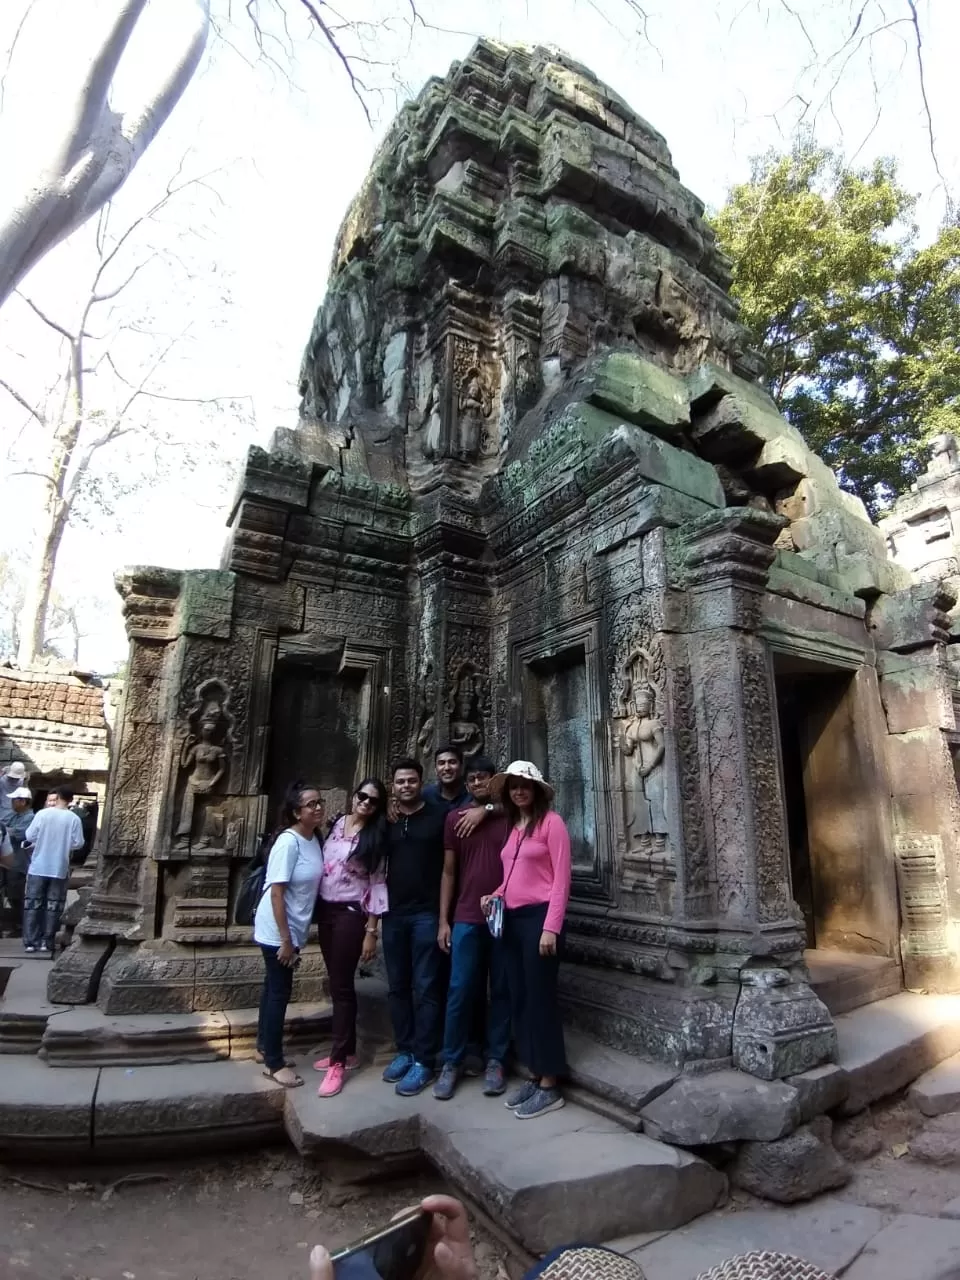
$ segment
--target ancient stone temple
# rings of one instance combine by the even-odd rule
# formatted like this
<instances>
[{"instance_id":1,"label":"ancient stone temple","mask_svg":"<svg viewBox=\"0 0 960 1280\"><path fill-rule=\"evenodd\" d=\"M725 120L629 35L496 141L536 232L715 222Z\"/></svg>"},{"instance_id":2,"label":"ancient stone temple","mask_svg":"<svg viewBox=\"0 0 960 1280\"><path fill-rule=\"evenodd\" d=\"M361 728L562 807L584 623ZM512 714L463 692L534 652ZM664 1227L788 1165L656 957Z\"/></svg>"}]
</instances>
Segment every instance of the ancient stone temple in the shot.
<instances>
[{"instance_id":1,"label":"ancient stone temple","mask_svg":"<svg viewBox=\"0 0 960 1280\"><path fill-rule=\"evenodd\" d=\"M385 774L391 756L453 740L468 754L534 758L553 782L576 849L563 993L570 1022L603 1041L676 1064L731 1063L766 1079L804 1071L836 1054L833 1013L902 986L952 990L960 981L960 806L953 774L954 680L946 657L953 593L890 559L884 537L761 391L702 204L680 184L663 137L588 71L555 51L480 43L442 79L433 79L396 119L338 235L329 284L302 361L300 422L248 456L221 569L202 573L132 568L119 577L132 653L96 886L87 915L49 981L52 1000L97 1003L106 1013L227 1009L255 1004L260 962L231 910L243 867L289 778L316 778L336 808L363 773ZM302 971L300 992L317 994L324 980L315 953Z\"/></svg>"}]
</instances>

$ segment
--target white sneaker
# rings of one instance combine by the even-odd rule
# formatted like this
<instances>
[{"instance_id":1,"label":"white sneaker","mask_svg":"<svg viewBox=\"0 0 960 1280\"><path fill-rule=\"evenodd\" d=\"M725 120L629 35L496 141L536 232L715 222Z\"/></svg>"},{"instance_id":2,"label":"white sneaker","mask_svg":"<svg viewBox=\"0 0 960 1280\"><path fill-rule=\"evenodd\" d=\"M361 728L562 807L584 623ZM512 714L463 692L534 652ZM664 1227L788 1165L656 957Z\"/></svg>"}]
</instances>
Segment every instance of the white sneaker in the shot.
<instances>
[{"instance_id":1,"label":"white sneaker","mask_svg":"<svg viewBox=\"0 0 960 1280\"><path fill-rule=\"evenodd\" d=\"M37 949L33 946L26 945L24 948L25 953L35 953Z\"/></svg>"}]
</instances>

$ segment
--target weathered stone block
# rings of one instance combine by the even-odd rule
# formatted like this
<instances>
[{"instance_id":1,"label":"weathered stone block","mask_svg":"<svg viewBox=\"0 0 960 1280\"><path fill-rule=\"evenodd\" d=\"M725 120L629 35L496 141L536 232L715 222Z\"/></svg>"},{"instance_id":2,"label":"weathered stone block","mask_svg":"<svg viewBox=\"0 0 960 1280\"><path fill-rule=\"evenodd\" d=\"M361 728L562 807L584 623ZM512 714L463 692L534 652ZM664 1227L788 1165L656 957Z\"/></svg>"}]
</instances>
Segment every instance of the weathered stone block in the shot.
<instances>
[{"instance_id":1,"label":"weathered stone block","mask_svg":"<svg viewBox=\"0 0 960 1280\"><path fill-rule=\"evenodd\" d=\"M911 1102L924 1116L935 1116L946 1113L960 1112L960 1055L954 1055L919 1077L911 1087L908 1095Z\"/></svg>"},{"instance_id":2,"label":"weathered stone block","mask_svg":"<svg viewBox=\"0 0 960 1280\"><path fill-rule=\"evenodd\" d=\"M852 1175L852 1171L833 1146L831 1139L832 1124L827 1117L821 1118L780 1139L769 1142L750 1141L742 1144L729 1171L732 1184L761 1197L781 1203L792 1203L810 1199L826 1191L845 1185Z\"/></svg>"},{"instance_id":3,"label":"weathered stone block","mask_svg":"<svg viewBox=\"0 0 960 1280\"><path fill-rule=\"evenodd\" d=\"M846 1098L849 1088L846 1072L838 1064L826 1064L787 1078L786 1082L797 1090L800 1120L805 1123L838 1107Z\"/></svg>"},{"instance_id":4,"label":"weathered stone block","mask_svg":"<svg viewBox=\"0 0 960 1280\"><path fill-rule=\"evenodd\" d=\"M939 1115L928 1122L921 1133L911 1139L909 1144L911 1157L925 1163L944 1167L960 1165L960 1114L950 1113Z\"/></svg>"},{"instance_id":5,"label":"weathered stone block","mask_svg":"<svg viewBox=\"0 0 960 1280\"><path fill-rule=\"evenodd\" d=\"M733 1059L739 1068L768 1080L794 1075L836 1059L837 1053L836 1031L827 1007L806 984L801 982L781 982L776 971L745 970L741 976L743 987L736 1011L733 1029Z\"/></svg>"},{"instance_id":6,"label":"weathered stone block","mask_svg":"<svg viewBox=\"0 0 960 1280\"><path fill-rule=\"evenodd\" d=\"M594 369L595 388L589 396L590 402L611 413L668 438L682 434L679 429L689 422L689 403L684 382L639 356L624 352L615 352L604 357Z\"/></svg>"},{"instance_id":7,"label":"weathered stone block","mask_svg":"<svg viewBox=\"0 0 960 1280\"><path fill-rule=\"evenodd\" d=\"M771 1141L791 1132L799 1123L799 1097L796 1089L781 1081L766 1082L741 1072L724 1070L702 1075L682 1077L641 1110L645 1132L659 1140L690 1147L747 1139Z\"/></svg>"}]
</instances>

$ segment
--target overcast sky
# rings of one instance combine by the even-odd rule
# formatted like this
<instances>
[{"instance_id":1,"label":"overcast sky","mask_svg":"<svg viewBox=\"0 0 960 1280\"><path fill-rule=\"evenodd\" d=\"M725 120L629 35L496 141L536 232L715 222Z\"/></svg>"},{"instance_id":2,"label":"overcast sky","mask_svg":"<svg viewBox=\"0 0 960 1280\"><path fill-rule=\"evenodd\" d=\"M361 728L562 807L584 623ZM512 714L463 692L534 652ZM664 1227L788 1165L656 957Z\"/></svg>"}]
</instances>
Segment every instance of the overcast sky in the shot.
<instances>
[{"instance_id":1,"label":"overcast sky","mask_svg":"<svg viewBox=\"0 0 960 1280\"><path fill-rule=\"evenodd\" d=\"M419 10L445 30L409 26L406 0L343 0L342 11L371 19L362 36L367 54L386 65L369 67L371 129L339 66L300 18L298 0L286 0L295 55L275 22L271 0L260 0L268 35L266 49L280 66L258 59L242 3L235 2L230 47L214 39L200 72L117 202L117 226L143 212L187 155L185 173L211 173L216 197L199 190L146 237L162 254L140 278L130 305L149 312L153 330L187 334L170 360L161 384L168 395L233 397L249 406L257 439L296 419L296 376L312 318L322 296L336 229L402 96L467 53L476 35L560 46L593 69L666 136L682 181L712 206L748 175L751 156L789 142L804 111L819 140L867 162L880 154L897 157L905 185L922 196L918 214L925 237L932 236L944 212L944 192L931 158L907 0L886 0L887 31L862 40L881 21L878 0L869 0L859 31L846 45L862 0L649 0L645 33L627 0L425 0ZM60 583L106 601L80 655L91 666L107 668L126 652L109 578L124 563L217 564L224 535L224 496L211 468L161 480L120 505L121 529L80 529L67 535ZM0 120L0 171L9 194L55 136L70 88L91 52L91 35L110 0L38 0L37 9L57 19L25 23L7 76ZM956 51L960 46L960 5L951 0L920 0L927 86L941 170L956 189L960 159ZM130 103L187 38L195 0L154 0L118 85L116 107ZM16 298L0 314L0 367L33 395L49 382L54 351L42 328ZM69 317L90 270L90 231L55 249L23 289L57 316ZM2 490L5 532L26 530L33 480L18 475ZM224 451L238 460L252 435L248 423L221 413L219 434ZM0 49L9 47L25 7L24 0L0 3ZM5 401L0 414L3 453L24 423ZM153 462L132 450L121 456L121 471L150 475ZM167 265L166 252L174 250L191 278ZM176 420L189 430L191 410L170 406Z\"/></svg>"}]
</instances>

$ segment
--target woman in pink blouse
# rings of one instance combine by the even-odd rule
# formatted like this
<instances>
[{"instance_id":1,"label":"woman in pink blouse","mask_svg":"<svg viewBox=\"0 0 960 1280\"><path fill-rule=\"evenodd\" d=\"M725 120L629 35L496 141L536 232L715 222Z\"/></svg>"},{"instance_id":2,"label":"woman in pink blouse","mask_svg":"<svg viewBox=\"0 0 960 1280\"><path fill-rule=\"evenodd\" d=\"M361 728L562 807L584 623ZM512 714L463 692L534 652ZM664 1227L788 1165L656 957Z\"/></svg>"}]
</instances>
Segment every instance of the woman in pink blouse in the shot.
<instances>
[{"instance_id":1,"label":"woman in pink blouse","mask_svg":"<svg viewBox=\"0 0 960 1280\"><path fill-rule=\"evenodd\" d=\"M563 820L551 807L554 791L534 764L518 760L492 779L489 792L502 800L510 831L501 855L505 876L494 894L481 899L485 912L495 896L504 899L503 935L511 1000L514 1041L520 1061L531 1071L534 1078L506 1097L506 1104L519 1119L534 1118L564 1106L558 1079L566 1073L565 1047L557 993L559 967L558 946L570 893L571 857L569 833Z\"/></svg>"},{"instance_id":2,"label":"woman in pink blouse","mask_svg":"<svg viewBox=\"0 0 960 1280\"><path fill-rule=\"evenodd\" d=\"M359 784L351 800L350 812L336 820L323 846L323 870L318 903L318 939L328 973L333 1012L332 1023L333 1043L329 1057L315 1062L315 1069L326 1072L317 1093L320 1097L335 1097L343 1087L346 1071L356 1066L356 1031L357 1001L354 976L360 959L371 961L376 953L379 918L387 909L384 862L387 792L383 782L369 777Z\"/></svg>"}]
</instances>

